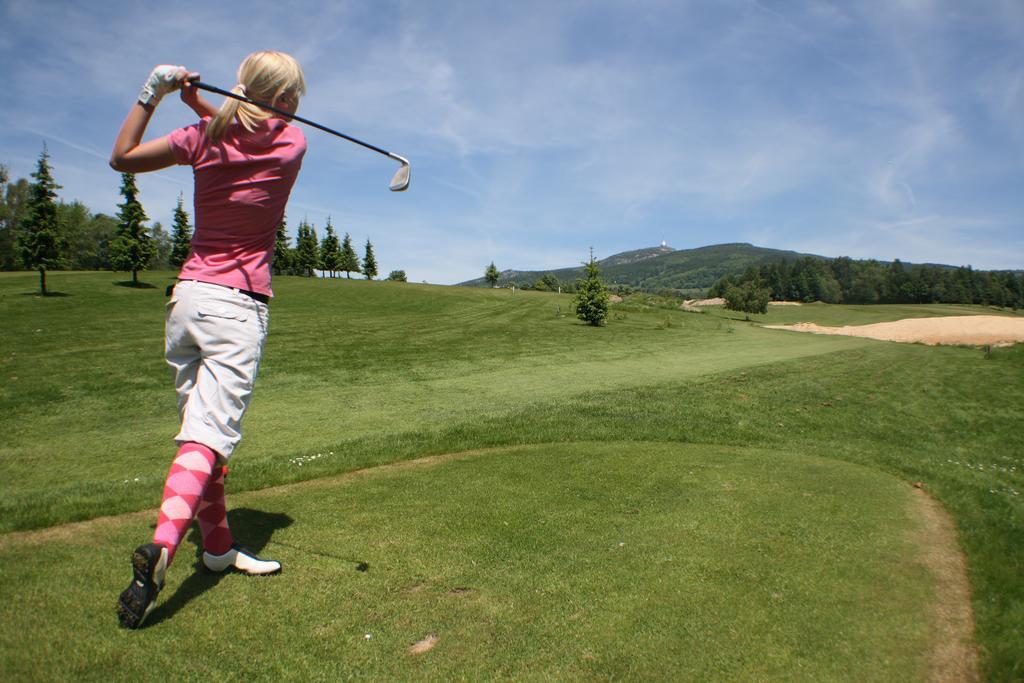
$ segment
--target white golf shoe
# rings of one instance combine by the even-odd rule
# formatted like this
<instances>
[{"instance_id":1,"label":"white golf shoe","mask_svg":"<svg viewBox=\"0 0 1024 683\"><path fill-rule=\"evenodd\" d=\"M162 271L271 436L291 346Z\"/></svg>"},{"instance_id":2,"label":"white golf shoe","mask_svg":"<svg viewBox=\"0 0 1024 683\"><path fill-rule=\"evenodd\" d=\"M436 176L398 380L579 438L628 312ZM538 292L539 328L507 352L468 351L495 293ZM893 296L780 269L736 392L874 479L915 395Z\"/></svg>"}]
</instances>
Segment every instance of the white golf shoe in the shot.
<instances>
[{"instance_id":1,"label":"white golf shoe","mask_svg":"<svg viewBox=\"0 0 1024 683\"><path fill-rule=\"evenodd\" d=\"M204 551L202 558L203 564L208 571L219 573L231 569L250 575L270 575L279 573L281 569L280 562L273 560L266 560L258 557L254 554L238 545L234 545L228 552L221 555L215 555Z\"/></svg>"}]
</instances>

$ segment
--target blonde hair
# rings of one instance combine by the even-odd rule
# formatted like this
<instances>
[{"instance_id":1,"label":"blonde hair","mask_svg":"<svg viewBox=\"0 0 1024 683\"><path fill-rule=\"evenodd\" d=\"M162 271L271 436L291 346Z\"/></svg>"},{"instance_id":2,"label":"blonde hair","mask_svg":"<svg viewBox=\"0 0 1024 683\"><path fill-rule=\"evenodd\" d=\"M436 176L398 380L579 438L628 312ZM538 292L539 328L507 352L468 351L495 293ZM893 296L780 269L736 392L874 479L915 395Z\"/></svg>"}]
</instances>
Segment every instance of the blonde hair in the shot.
<instances>
[{"instance_id":1,"label":"blonde hair","mask_svg":"<svg viewBox=\"0 0 1024 683\"><path fill-rule=\"evenodd\" d=\"M293 57L285 53L273 51L260 51L248 55L237 70L238 85L231 89L234 93L276 106L283 95L296 100L306 92L306 86L301 66ZM248 131L252 132L260 122L273 117L274 113L251 104L228 97L208 126L206 133L211 140L222 139L229 125L236 119Z\"/></svg>"}]
</instances>

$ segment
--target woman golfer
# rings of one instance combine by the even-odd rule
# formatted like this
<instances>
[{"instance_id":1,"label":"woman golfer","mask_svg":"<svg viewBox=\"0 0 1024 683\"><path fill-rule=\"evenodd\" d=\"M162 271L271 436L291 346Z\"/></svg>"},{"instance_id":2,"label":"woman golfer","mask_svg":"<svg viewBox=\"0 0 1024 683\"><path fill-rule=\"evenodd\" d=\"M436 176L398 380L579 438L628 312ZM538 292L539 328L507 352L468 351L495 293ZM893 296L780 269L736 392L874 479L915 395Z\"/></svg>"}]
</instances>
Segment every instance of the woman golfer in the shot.
<instances>
[{"instance_id":1,"label":"woman golfer","mask_svg":"<svg viewBox=\"0 0 1024 683\"><path fill-rule=\"evenodd\" d=\"M185 67L159 66L154 69L119 131L110 164L121 173L154 171L177 164L193 167L195 226L191 253L183 266L167 307L165 351L175 379L181 427L175 438L178 449L167 476L153 542L139 546L132 555L133 580L119 597L117 611L122 627L137 628L153 608L178 545L197 515L205 549L201 561L208 570L220 573L230 568L253 575L279 573L280 563L259 558L235 545L227 524L224 488L224 469L240 439L240 424L250 399L267 331L272 259L276 231L306 150L304 134L284 117L229 97L218 111L189 86ZM249 55L240 66L234 91L293 114L306 87L301 67L292 56L277 52L259 52ZM183 100L202 120L158 139L140 142L153 112L162 96L179 89Z\"/></svg>"}]
</instances>

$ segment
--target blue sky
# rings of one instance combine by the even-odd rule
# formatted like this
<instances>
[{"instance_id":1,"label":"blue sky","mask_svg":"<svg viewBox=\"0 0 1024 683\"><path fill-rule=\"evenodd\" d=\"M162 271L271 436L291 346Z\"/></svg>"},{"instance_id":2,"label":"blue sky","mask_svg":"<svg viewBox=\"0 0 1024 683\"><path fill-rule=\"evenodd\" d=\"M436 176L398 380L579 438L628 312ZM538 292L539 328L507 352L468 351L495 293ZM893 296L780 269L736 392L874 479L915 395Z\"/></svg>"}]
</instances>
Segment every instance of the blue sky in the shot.
<instances>
[{"instance_id":1,"label":"blue sky","mask_svg":"<svg viewBox=\"0 0 1024 683\"><path fill-rule=\"evenodd\" d=\"M402 195L387 191L394 162L342 140L308 129L309 150L287 212L291 229L304 217L322 230L327 218L358 245L372 240L382 273L403 268L414 282L453 283L479 276L492 259L499 268L544 269L577 264L593 245L597 258L666 241L675 249L738 241L828 255L972 265L977 268L1024 268L1024 3L1017 1L776 2L772 0L439 2L75 2L0 0L0 59L6 79L0 117L0 160L15 177L28 177L46 140L63 200L79 199L95 211L115 213L120 178L105 165L116 131L153 64L185 64L211 83L230 88L240 59L255 49L292 52L304 65L309 88L299 113L411 159L412 188ZM191 171L177 168L139 178L148 216L167 224L180 191L191 204ZM149 132L153 137L192 122L191 113L173 96L160 105Z\"/></svg>"}]
</instances>

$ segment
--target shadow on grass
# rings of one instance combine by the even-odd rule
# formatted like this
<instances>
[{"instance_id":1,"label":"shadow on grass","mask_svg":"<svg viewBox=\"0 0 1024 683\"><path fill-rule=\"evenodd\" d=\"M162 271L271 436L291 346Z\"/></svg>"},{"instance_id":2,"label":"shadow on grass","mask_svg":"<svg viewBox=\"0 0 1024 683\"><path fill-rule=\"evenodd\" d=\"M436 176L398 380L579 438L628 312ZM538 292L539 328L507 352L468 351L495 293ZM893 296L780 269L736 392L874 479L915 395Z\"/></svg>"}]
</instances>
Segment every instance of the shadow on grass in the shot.
<instances>
[{"instance_id":1,"label":"shadow on grass","mask_svg":"<svg viewBox=\"0 0 1024 683\"><path fill-rule=\"evenodd\" d=\"M154 289L157 287L152 284L144 282L140 282L136 283L132 281L117 281L113 283L117 286L138 289Z\"/></svg>"},{"instance_id":2,"label":"shadow on grass","mask_svg":"<svg viewBox=\"0 0 1024 683\"><path fill-rule=\"evenodd\" d=\"M48 291L45 295L41 295L37 290L33 292L26 292L22 293L22 296L28 296L40 298L57 298L73 296L72 294L62 292L52 291Z\"/></svg>"},{"instance_id":3,"label":"shadow on grass","mask_svg":"<svg viewBox=\"0 0 1024 683\"><path fill-rule=\"evenodd\" d=\"M318 557L336 560L346 563L354 564L356 571L365 572L369 571L369 564L365 561L349 557L344 557L324 552L321 550L316 550L281 542L277 542L277 544L304 553Z\"/></svg>"},{"instance_id":4,"label":"shadow on grass","mask_svg":"<svg viewBox=\"0 0 1024 683\"><path fill-rule=\"evenodd\" d=\"M217 573L207 572L202 566L202 539L199 531L194 525L188 539L197 546L196 562L193 568L195 572L185 580L170 599L158 605L143 626L150 627L170 618L194 599L213 588L231 572ZM228 511L229 525L233 535L240 544L257 555L268 544L274 532L287 527L293 523L293 519L287 514L266 512L245 508Z\"/></svg>"}]
</instances>

